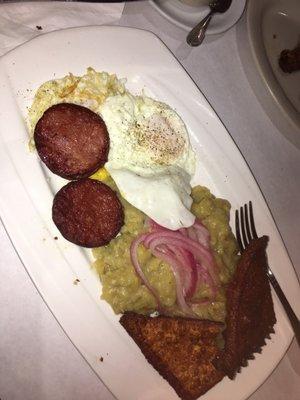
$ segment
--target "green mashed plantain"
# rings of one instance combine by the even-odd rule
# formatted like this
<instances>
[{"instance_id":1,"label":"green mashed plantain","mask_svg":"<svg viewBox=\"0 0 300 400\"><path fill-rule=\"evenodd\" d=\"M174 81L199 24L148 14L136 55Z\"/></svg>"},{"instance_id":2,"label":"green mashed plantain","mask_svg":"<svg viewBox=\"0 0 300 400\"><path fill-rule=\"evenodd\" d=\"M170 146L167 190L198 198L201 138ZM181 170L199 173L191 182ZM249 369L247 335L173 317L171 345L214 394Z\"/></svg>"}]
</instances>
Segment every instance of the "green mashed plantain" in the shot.
<instances>
[{"instance_id":1,"label":"green mashed plantain","mask_svg":"<svg viewBox=\"0 0 300 400\"><path fill-rule=\"evenodd\" d=\"M93 254L96 260L94 264L102 283L102 298L111 305L115 313L122 313L126 311L132 311L144 314L150 314L156 310L156 302L153 296L143 284L136 274L130 258L130 245L137 235L144 231L145 214L140 211L121 198L124 207L125 217L125 222L120 234L106 246L94 249ZM224 321L225 315L225 286L233 274L238 258L238 245L229 225L229 218L230 204L226 200L215 198L206 187L197 186L192 189L192 211L209 230L211 238L211 246L213 250L216 262L219 268L219 274L221 285L216 297L212 302L208 301L192 305L193 310L200 318L220 321ZM176 306L176 296L175 281L169 265L155 257L141 244L138 251L138 257L144 273L149 282L156 290L163 306L172 310L172 315L180 315L180 311ZM198 289L193 298L197 300L205 299L211 295L210 290L206 285L202 285ZM118 190L113 182L109 177L105 182L115 190Z\"/></svg>"}]
</instances>

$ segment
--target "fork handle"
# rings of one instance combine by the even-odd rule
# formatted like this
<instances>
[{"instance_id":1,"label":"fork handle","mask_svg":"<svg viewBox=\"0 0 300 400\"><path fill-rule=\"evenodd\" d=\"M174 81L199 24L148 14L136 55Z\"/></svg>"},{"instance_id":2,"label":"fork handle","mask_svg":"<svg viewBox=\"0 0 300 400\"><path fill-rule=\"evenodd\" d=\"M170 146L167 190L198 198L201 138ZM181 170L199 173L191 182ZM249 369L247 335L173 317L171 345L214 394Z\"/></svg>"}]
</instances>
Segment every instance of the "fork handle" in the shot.
<instances>
[{"instance_id":1,"label":"fork handle","mask_svg":"<svg viewBox=\"0 0 300 400\"><path fill-rule=\"evenodd\" d=\"M288 317L291 325L293 329L295 336L299 346L300 346L300 322L298 318L289 303L286 297L278 283L274 277L273 273L269 270L268 271L268 276L271 283L278 297L281 302Z\"/></svg>"}]
</instances>

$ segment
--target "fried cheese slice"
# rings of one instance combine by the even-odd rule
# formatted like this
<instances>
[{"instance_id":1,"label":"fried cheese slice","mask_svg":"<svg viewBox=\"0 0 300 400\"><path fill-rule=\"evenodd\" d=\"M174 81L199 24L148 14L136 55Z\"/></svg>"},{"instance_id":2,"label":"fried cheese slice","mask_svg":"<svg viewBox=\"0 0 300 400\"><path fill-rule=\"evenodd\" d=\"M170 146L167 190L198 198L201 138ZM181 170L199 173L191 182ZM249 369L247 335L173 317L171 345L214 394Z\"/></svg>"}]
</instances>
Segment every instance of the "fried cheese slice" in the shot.
<instances>
[{"instance_id":1,"label":"fried cheese slice","mask_svg":"<svg viewBox=\"0 0 300 400\"><path fill-rule=\"evenodd\" d=\"M266 249L268 242L268 237L264 236L260 238L252 241L243 253L239 262L232 280L228 285L226 295L227 299L226 308L226 328L223 333L225 344L224 350L219 354L214 362L215 367L225 373L229 378L233 379L236 373L240 371L242 366L246 366L249 359L254 359L254 353L260 352L270 334L274 332L274 326L276 322L270 286L267 275L267 271L268 265L267 260Z\"/></svg>"},{"instance_id":2,"label":"fried cheese slice","mask_svg":"<svg viewBox=\"0 0 300 400\"><path fill-rule=\"evenodd\" d=\"M121 317L120 322L139 347L150 364L159 372L161 376L167 380L177 393L180 398L186 400L194 400L202 395L222 379L224 374L216 369L212 363L219 351L216 340L225 326L221 323L210 321L167 316L149 317L134 313L128 312Z\"/></svg>"}]
</instances>

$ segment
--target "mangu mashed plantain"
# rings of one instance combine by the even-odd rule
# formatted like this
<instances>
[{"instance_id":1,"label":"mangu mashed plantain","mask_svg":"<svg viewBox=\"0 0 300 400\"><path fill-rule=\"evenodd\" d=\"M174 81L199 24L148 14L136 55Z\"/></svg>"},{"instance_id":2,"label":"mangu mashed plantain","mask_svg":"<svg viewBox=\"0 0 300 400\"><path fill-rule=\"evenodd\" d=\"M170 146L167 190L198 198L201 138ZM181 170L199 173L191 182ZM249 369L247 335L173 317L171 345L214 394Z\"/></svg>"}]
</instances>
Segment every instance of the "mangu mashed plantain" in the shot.
<instances>
[{"instance_id":1,"label":"mangu mashed plantain","mask_svg":"<svg viewBox=\"0 0 300 400\"><path fill-rule=\"evenodd\" d=\"M119 235L106 246L94 249L93 254L96 260L94 264L102 283L102 298L111 305L115 313L122 313L126 311L132 311L144 314L149 314L155 311L157 306L155 298L142 283L137 275L131 262L130 251L130 245L137 236L145 230L145 215L127 202L120 196L125 211L125 223ZM211 245L219 271L219 276L221 284L215 299L211 301L207 301L210 295L209 288L205 285L200 286L194 296L194 303L192 307L195 314L201 318L224 322L225 314L225 286L233 274L238 258L238 245L229 225L230 204L226 200L215 198L206 187L197 186L192 189L192 211L210 231ZM144 273L150 284L157 292L162 304L173 315L180 315L180 311L176 305L176 290L174 276L168 264L153 256L150 251L141 245L138 252L139 260ZM94 179L105 179L105 183L117 191L116 187L111 178L101 172L93 176Z\"/></svg>"}]
</instances>

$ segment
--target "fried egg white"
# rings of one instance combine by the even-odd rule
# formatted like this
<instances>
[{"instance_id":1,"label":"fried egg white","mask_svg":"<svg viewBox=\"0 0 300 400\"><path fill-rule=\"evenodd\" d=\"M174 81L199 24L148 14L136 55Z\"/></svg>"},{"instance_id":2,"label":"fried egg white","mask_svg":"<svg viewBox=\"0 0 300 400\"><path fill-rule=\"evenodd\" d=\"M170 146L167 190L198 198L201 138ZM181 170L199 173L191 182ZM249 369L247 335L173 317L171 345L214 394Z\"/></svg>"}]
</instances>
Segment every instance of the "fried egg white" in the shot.
<instances>
[{"instance_id":1,"label":"fried egg white","mask_svg":"<svg viewBox=\"0 0 300 400\"><path fill-rule=\"evenodd\" d=\"M110 152L105 167L114 180L124 198L159 224L170 229L175 230L190 226L194 223L195 217L190 211L192 200L190 196L191 190L190 182L195 170L195 154L190 144L187 130L184 123L177 113L166 104L144 96L134 96L129 93L108 97L99 108L100 113L106 124L110 138Z\"/></svg>"},{"instance_id":2,"label":"fried egg white","mask_svg":"<svg viewBox=\"0 0 300 400\"><path fill-rule=\"evenodd\" d=\"M86 107L97 113L100 105L104 102L107 97L125 93L125 80L119 79L114 74L110 74L106 72L96 72L93 68L89 67L83 76L76 76L71 73L63 78L51 80L44 83L39 87L35 95L34 100L28 112L28 124L29 130L32 136L36 124L46 110L55 104L64 102L78 104Z\"/></svg>"}]
</instances>

